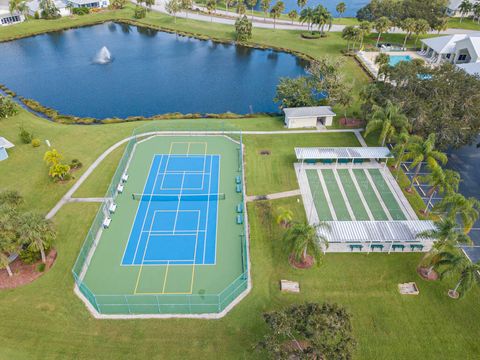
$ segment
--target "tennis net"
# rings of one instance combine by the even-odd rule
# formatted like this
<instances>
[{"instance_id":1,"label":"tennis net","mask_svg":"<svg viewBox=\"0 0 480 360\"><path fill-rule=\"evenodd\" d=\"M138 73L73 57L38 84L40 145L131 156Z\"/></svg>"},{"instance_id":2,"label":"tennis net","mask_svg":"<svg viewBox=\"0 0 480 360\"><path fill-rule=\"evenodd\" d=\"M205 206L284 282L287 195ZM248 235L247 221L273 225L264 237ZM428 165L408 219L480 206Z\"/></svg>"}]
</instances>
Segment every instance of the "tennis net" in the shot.
<instances>
[{"instance_id":1,"label":"tennis net","mask_svg":"<svg viewBox=\"0 0 480 360\"><path fill-rule=\"evenodd\" d=\"M226 196L225 193L205 194L152 194L132 193L132 199L139 201L197 201L220 200L225 200Z\"/></svg>"}]
</instances>

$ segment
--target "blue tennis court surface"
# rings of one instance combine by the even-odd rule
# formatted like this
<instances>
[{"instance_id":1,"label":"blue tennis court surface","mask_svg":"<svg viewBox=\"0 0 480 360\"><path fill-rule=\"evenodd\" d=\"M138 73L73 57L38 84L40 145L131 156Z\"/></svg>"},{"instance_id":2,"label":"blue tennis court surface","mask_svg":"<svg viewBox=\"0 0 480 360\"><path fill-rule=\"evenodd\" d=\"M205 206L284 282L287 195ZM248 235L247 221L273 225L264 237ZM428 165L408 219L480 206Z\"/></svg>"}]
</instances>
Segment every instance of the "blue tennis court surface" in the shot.
<instances>
[{"instance_id":1,"label":"blue tennis court surface","mask_svg":"<svg viewBox=\"0 0 480 360\"><path fill-rule=\"evenodd\" d=\"M122 261L122 265L165 265L170 264L185 265L202 264L207 265L216 263L216 248L220 155L176 155L160 154L154 156L143 192L136 198L132 197L132 201L139 201L137 212Z\"/></svg>"}]
</instances>

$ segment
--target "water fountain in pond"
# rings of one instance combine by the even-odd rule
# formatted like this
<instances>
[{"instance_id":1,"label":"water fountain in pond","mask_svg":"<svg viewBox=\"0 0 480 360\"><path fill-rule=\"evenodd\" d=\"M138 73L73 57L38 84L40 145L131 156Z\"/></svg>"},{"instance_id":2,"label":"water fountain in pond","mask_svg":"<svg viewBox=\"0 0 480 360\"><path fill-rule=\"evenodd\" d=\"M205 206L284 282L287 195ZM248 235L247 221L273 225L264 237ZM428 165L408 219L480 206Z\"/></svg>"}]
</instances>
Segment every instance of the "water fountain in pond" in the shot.
<instances>
[{"instance_id":1,"label":"water fountain in pond","mask_svg":"<svg viewBox=\"0 0 480 360\"><path fill-rule=\"evenodd\" d=\"M100 50L96 55L94 59L94 63L99 64L107 64L111 62L112 61L112 57L110 52L106 46L103 46Z\"/></svg>"}]
</instances>

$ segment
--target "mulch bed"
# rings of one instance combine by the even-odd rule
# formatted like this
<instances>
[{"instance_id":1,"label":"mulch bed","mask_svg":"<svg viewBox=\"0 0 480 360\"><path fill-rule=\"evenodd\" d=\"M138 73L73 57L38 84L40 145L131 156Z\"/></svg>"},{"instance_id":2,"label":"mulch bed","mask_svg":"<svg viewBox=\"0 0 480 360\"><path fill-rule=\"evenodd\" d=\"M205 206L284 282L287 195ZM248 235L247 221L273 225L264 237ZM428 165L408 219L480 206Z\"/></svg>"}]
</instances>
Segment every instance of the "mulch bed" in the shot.
<instances>
[{"instance_id":1,"label":"mulch bed","mask_svg":"<svg viewBox=\"0 0 480 360\"><path fill-rule=\"evenodd\" d=\"M57 257L57 253L55 249L52 249L47 256L47 261L45 269L42 273L37 270L39 264L41 264L41 260L33 264L24 264L19 257L12 264L11 262L10 266L14 276L10 277L5 269L0 270L0 289L10 289L19 287L32 282L47 272L53 265Z\"/></svg>"},{"instance_id":2,"label":"mulch bed","mask_svg":"<svg viewBox=\"0 0 480 360\"><path fill-rule=\"evenodd\" d=\"M340 125L347 127L361 127L364 125L364 121L360 119L352 118L341 118L339 121Z\"/></svg>"},{"instance_id":3,"label":"mulch bed","mask_svg":"<svg viewBox=\"0 0 480 360\"><path fill-rule=\"evenodd\" d=\"M434 281L438 280L439 276L437 272L434 270L431 271L429 275L428 270L428 268L422 267L418 267L417 270L418 275L423 279L429 281Z\"/></svg>"},{"instance_id":4,"label":"mulch bed","mask_svg":"<svg viewBox=\"0 0 480 360\"><path fill-rule=\"evenodd\" d=\"M294 256L290 254L289 258L289 262L292 267L299 269L306 269L311 267L314 265L315 261L313 257L309 255L307 255L305 261L303 262L298 262L296 261Z\"/></svg>"}]
</instances>

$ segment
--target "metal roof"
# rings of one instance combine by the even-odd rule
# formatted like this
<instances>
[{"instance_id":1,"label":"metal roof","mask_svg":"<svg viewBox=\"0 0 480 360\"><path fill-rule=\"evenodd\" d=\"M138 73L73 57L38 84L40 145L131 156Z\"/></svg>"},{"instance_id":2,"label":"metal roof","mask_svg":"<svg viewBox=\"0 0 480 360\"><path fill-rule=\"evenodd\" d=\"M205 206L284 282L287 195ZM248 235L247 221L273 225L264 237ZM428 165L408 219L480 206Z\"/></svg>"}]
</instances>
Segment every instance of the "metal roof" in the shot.
<instances>
[{"instance_id":1,"label":"metal roof","mask_svg":"<svg viewBox=\"0 0 480 360\"><path fill-rule=\"evenodd\" d=\"M0 148L4 148L7 149L15 147L13 146L15 145L3 137L0 137Z\"/></svg>"},{"instance_id":2,"label":"metal roof","mask_svg":"<svg viewBox=\"0 0 480 360\"><path fill-rule=\"evenodd\" d=\"M432 221L413 220L409 221L330 221L326 223L330 225L331 230L319 229L319 234L326 237L329 242L393 242L424 241L433 239L416 238L416 235L422 232L435 229L435 225Z\"/></svg>"},{"instance_id":3,"label":"metal roof","mask_svg":"<svg viewBox=\"0 0 480 360\"><path fill-rule=\"evenodd\" d=\"M466 34L455 34L451 35L437 37L424 39L420 40L426 45L431 48L435 51L440 54L446 54L455 52L455 48L456 42L464 39L469 36Z\"/></svg>"},{"instance_id":4,"label":"metal roof","mask_svg":"<svg viewBox=\"0 0 480 360\"><path fill-rule=\"evenodd\" d=\"M472 63L456 64L457 67L462 69L466 72L471 75L480 75L480 62L476 63Z\"/></svg>"},{"instance_id":5,"label":"metal roof","mask_svg":"<svg viewBox=\"0 0 480 360\"><path fill-rule=\"evenodd\" d=\"M392 158L393 156L388 148L384 147L314 147L310 148L295 148L295 153L298 160L313 159L377 159Z\"/></svg>"},{"instance_id":6,"label":"metal roof","mask_svg":"<svg viewBox=\"0 0 480 360\"><path fill-rule=\"evenodd\" d=\"M304 107L288 108L284 108L283 111L287 117L301 117L334 116L336 115L332 110L330 106L317 106L315 107Z\"/></svg>"}]
</instances>

